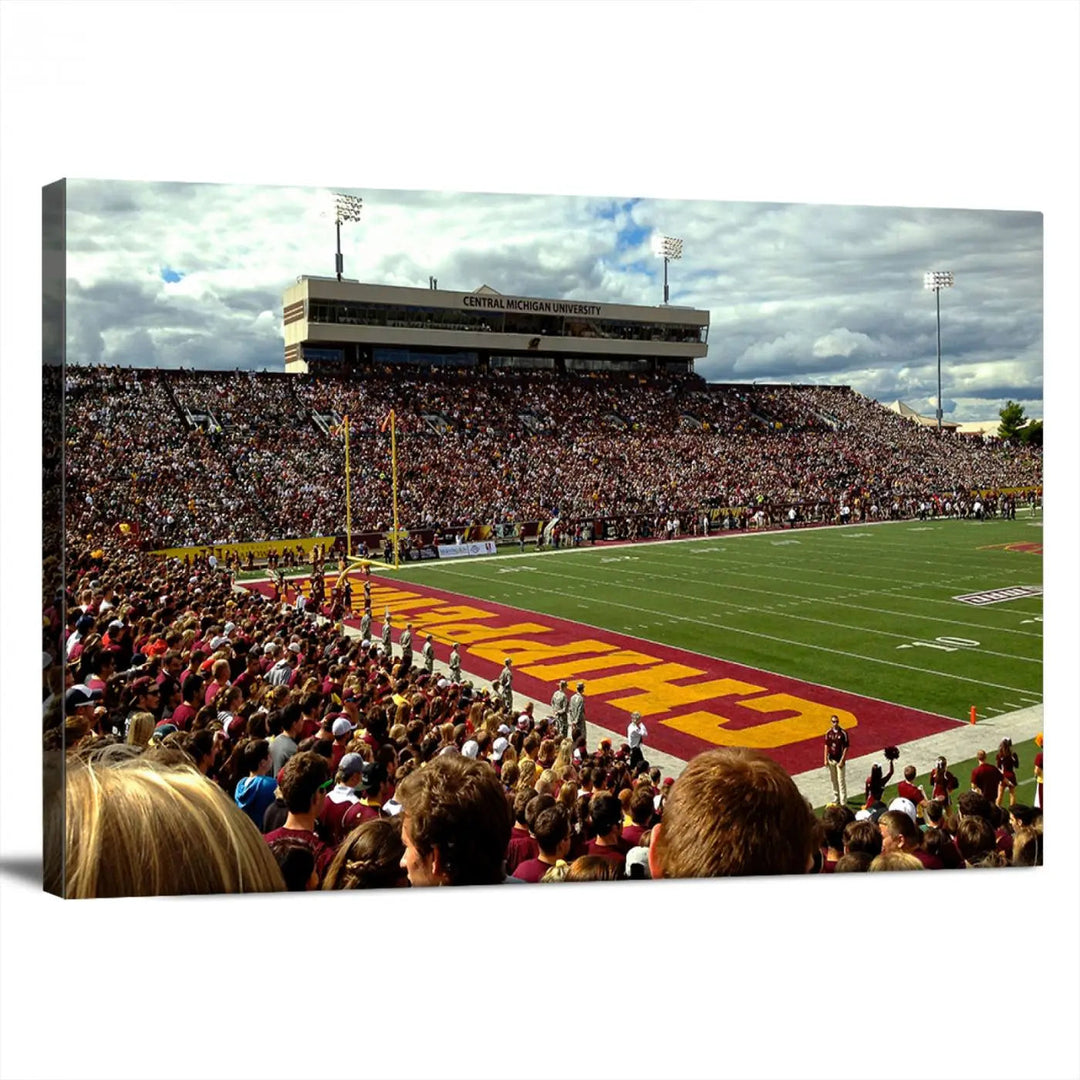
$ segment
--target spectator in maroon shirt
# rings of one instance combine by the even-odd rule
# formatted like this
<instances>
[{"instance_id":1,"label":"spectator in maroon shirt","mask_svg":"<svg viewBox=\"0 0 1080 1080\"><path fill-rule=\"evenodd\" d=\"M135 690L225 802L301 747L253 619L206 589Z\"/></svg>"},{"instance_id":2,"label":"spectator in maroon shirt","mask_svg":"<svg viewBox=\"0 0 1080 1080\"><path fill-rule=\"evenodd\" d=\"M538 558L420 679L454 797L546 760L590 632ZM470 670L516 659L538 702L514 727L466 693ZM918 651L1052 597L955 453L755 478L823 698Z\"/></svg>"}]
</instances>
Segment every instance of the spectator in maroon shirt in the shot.
<instances>
[{"instance_id":1,"label":"spectator in maroon shirt","mask_svg":"<svg viewBox=\"0 0 1080 1080\"><path fill-rule=\"evenodd\" d=\"M617 867L619 877L623 876L627 847L621 839L622 819L622 809L617 797L607 794L595 795L589 802L589 815L593 838L589 841L587 854L608 857Z\"/></svg>"},{"instance_id":2,"label":"spectator in maroon shirt","mask_svg":"<svg viewBox=\"0 0 1080 1080\"><path fill-rule=\"evenodd\" d=\"M329 789L333 784L326 759L309 751L300 751L290 757L281 774L279 785L288 813L284 825L263 835L266 842L271 844L279 840L295 840L308 846L314 854L316 869L320 882L335 854L316 834L315 825Z\"/></svg>"},{"instance_id":3,"label":"spectator in maroon shirt","mask_svg":"<svg viewBox=\"0 0 1080 1080\"><path fill-rule=\"evenodd\" d=\"M190 674L182 684L181 691L182 700L169 719L174 724L181 730L190 730L198 709L197 701L201 702L204 686L202 678L197 675Z\"/></svg>"},{"instance_id":4,"label":"spectator in maroon shirt","mask_svg":"<svg viewBox=\"0 0 1080 1080\"><path fill-rule=\"evenodd\" d=\"M630 798L629 809L632 824L623 826L622 833L622 838L628 849L638 845L642 835L651 827L653 821L654 807L654 797L651 785L647 783L638 786L633 792Z\"/></svg>"},{"instance_id":5,"label":"spectator in maroon shirt","mask_svg":"<svg viewBox=\"0 0 1080 1080\"><path fill-rule=\"evenodd\" d=\"M922 813L922 805L927 800L923 788L914 783L917 773L916 766L908 765L904 768L903 779L897 784L897 796L906 798L914 804L920 817Z\"/></svg>"},{"instance_id":6,"label":"spectator in maroon shirt","mask_svg":"<svg viewBox=\"0 0 1080 1080\"><path fill-rule=\"evenodd\" d=\"M834 873L837 864L844 853L844 831L847 825L855 820L854 812L848 806L830 805L825 808L821 821L824 834L824 846L821 873Z\"/></svg>"},{"instance_id":7,"label":"spectator in maroon shirt","mask_svg":"<svg viewBox=\"0 0 1080 1080\"><path fill-rule=\"evenodd\" d=\"M924 848L940 856L946 869L961 869L965 865L948 826L948 818L944 803L932 799L927 801L924 810L924 816L927 827L924 837ZM932 842L926 838L932 833L940 834Z\"/></svg>"},{"instance_id":8,"label":"spectator in maroon shirt","mask_svg":"<svg viewBox=\"0 0 1080 1080\"><path fill-rule=\"evenodd\" d=\"M220 691L230 685L229 679L231 671L228 659L221 658L213 663L212 670L212 680L206 687L203 698L203 704L212 704Z\"/></svg>"},{"instance_id":9,"label":"spectator in maroon shirt","mask_svg":"<svg viewBox=\"0 0 1080 1080\"><path fill-rule=\"evenodd\" d=\"M910 815L906 810L892 809L885 812L878 821L878 826L882 840L882 853L901 851L913 856L919 860L925 869L943 869L944 865L941 859L924 851L922 847L922 835L915 822L913 806Z\"/></svg>"},{"instance_id":10,"label":"spectator in maroon shirt","mask_svg":"<svg viewBox=\"0 0 1080 1080\"><path fill-rule=\"evenodd\" d=\"M508 842L506 857L506 865L507 873L512 875L520 863L536 857L539 853L539 848L528 827L526 816L527 807L532 800L541 797L530 787L526 786L518 789L514 796L512 806L513 824Z\"/></svg>"},{"instance_id":11,"label":"spectator in maroon shirt","mask_svg":"<svg viewBox=\"0 0 1080 1080\"><path fill-rule=\"evenodd\" d=\"M999 798L1003 777L1000 770L986 761L986 750L979 749L976 756L978 764L971 774L971 789L980 791L989 803L996 803Z\"/></svg>"},{"instance_id":12,"label":"spectator in maroon shirt","mask_svg":"<svg viewBox=\"0 0 1080 1080\"><path fill-rule=\"evenodd\" d=\"M570 835L569 822L565 811L561 806L551 805L542 810L536 817L533 828L539 851L538 855L519 864L513 875L520 880L533 883L540 881L549 869L565 859L570 847Z\"/></svg>"},{"instance_id":13,"label":"spectator in maroon shirt","mask_svg":"<svg viewBox=\"0 0 1080 1080\"><path fill-rule=\"evenodd\" d=\"M331 754L332 766L337 767L342 759L346 754L348 746L356 727L346 715L338 715L332 719L330 731L333 742Z\"/></svg>"},{"instance_id":14,"label":"spectator in maroon shirt","mask_svg":"<svg viewBox=\"0 0 1080 1080\"><path fill-rule=\"evenodd\" d=\"M993 827L986 819L976 816L962 818L957 829L956 843L967 867L988 867L1005 865L1005 856L996 849L996 839Z\"/></svg>"},{"instance_id":15,"label":"spectator in maroon shirt","mask_svg":"<svg viewBox=\"0 0 1080 1080\"><path fill-rule=\"evenodd\" d=\"M365 762L361 755L353 753L343 757L336 771L335 778L335 785L327 795L317 819L317 830L324 840L334 848L340 843L348 830L344 827L344 819L348 811L359 802L359 797L354 789L362 778L362 772Z\"/></svg>"},{"instance_id":16,"label":"spectator in maroon shirt","mask_svg":"<svg viewBox=\"0 0 1080 1080\"><path fill-rule=\"evenodd\" d=\"M393 792L387 769L381 762L364 762L354 788L359 798L345 813L342 820L342 831L346 834L364 822L384 816L382 808Z\"/></svg>"}]
</instances>

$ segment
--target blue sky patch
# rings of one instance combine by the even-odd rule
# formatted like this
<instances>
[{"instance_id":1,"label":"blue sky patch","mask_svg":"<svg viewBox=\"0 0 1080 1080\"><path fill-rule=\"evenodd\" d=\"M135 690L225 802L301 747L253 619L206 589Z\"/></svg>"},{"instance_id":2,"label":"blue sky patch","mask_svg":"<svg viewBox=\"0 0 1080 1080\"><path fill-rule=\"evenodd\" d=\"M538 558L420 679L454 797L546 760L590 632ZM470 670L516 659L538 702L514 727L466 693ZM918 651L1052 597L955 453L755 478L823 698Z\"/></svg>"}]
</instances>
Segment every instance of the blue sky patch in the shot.
<instances>
[{"instance_id":1,"label":"blue sky patch","mask_svg":"<svg viewBox=\"0 0 1080 1080\"><path fill-rule=\"evenodd\" d=\"M167 266L161 268L160 275L163 281L167 283L176 283L183 279L184 273Z\"/></svg>"}]
</instances>

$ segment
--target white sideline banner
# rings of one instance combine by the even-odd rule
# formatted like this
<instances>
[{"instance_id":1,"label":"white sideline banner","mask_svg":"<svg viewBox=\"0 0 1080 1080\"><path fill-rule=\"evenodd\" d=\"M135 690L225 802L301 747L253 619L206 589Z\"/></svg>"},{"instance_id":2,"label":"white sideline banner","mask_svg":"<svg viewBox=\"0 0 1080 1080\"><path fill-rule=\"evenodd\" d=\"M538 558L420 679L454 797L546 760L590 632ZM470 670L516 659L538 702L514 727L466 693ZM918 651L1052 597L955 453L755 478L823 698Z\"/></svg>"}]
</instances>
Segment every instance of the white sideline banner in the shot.
<instances>
[{"instance_id":1,"label":"white sideline banner","mask_svg":"<svg viewBox=\"0 0 1080 1080\"><path fill-rule=\"evenodd\" d=\"M447 544L439 545L438 550L439 559L486 555L496 555L496 545L494 541L488 540L457 544Z\"/></svg>"}]
</instances>

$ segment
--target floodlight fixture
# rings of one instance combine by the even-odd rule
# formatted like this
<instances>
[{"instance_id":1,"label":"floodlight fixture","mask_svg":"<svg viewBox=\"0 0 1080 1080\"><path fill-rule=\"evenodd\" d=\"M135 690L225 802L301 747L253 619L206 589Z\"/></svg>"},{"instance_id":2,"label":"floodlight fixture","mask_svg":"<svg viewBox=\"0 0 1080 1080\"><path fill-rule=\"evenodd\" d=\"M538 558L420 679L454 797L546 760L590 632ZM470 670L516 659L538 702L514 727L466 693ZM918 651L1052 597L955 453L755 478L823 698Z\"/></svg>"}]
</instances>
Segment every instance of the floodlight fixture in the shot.
<instances>
[{"instance_id":1,"label":"floodlight fixture","mask_svg":"<svg viewBox=\"0 0 1080 1080\"><path fill-rule=\"evenodd\" d=\"M339 282L343 279L343 256L341 250L341 227L344 222L360 222L363 201L362 197L343 193L335 193L335 221L337 242L336 257L336 275Z\"/></svg>"},{"instance_id":2,"label":"floodlight fixture","mask_svg":"<svg viewBox=\"0 0 1080 1080\"><path fill-rule=\"evenodd\" d=\"M924 273L924 289L934 291L936 298L937 320L937 406L936 410L937 430L940 437L942 425L942 396L940 294L941 290L952 287L954 283L952 271L929 271Z\"/></svg>"},{"instance_id":3,"label":"floodlight fixture","mask_svg":"<svg viewBox=\"0 0 1080 1080\"><path fill-rule=\"evenodd\" d=\"M668 272L668 265L669 261L681 259L683 251L683 239L656 234L653 238L653 250L655 255L664 259L664 282L663 301L666 306L669 299Z\"/></svg>"}]
</instances>

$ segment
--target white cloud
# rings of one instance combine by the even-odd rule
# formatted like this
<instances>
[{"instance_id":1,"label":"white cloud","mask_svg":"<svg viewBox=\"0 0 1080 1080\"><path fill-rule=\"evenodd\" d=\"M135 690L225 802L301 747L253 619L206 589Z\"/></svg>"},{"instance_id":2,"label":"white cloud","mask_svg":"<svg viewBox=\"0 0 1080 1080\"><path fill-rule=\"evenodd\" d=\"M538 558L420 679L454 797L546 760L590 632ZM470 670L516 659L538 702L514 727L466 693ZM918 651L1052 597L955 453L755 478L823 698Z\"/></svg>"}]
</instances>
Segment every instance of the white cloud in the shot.
<instances>
[{"instance_id":1,"label":"white cloud","mask_svg":"<svg viewBox=\"0 0 1080 1080\"><path fill-rule=\"evenodd\" d=\"M838 328L819 338L814 342L811 351L815 357L824 358L840 356L849 357L857 350L868 351L875 348L874 344L868 335L843 328Z\"/></svg>"},{"instance_id":2,"label":"white cloud","mask_svg":"<svg viewBox=\"0 0 1080 1080\"><path fill-rule=\"evenodd\" d=\"M981 211L693 201L354 189L365 198L361 221L342 225L341 244L347 278L424 288L433 274L442 288L466 291L485 284L507 293L643 304L662 301L662 264L649 249L654 230L684 238L684 257L668 267L672 303L706 309L711 315L709 354L696 367L709 380L753 379L845 382L869 394L901 391L923 399L936 392L936 318L933 297L922 289L922 271L947 263L956 273L956 286L942 296L942 346L949 370L989 395L955 385L958 410L997 414L996 388L1025 386L1030 400L1042 399L1042 235L1040 215ZM336 242L331 189L73 181L69 190L69 360L218 366L226 355L230 365L280 367L280 294L301 274L332 275ZM164 356L164 338L129 334L143 325L176 331ZM178 283L162 281L164 266L185 275Z\"/></svg>"}]
</instances>

